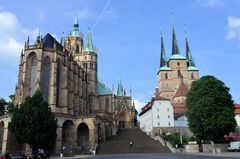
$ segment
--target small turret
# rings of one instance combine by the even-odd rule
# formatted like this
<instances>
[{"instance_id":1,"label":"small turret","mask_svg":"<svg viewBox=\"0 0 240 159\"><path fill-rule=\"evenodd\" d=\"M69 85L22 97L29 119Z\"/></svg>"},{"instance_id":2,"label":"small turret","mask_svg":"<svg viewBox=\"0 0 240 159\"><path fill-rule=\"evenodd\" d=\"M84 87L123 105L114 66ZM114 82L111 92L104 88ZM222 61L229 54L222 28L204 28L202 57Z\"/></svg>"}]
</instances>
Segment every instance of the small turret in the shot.
<instances>
[{"instance_id":1,"label":"small turret","mask_svg":"<svg viewBox=\"0 0 240 159\"><path fill-rule=\"evenodd\" d=\"M74 29L71 34L72 37L80 37L79 29L78 18L79 17L75 16L74 23L73 27L74 25Z\"/></svg>"},{"instance_id":2,"label":"small turret","mask_svg":"<svg viewBox=\"0 0 240 159\"><path fill-rule=\"evenodd\" d=\"M65 47L65 41L64 32L62 32L61 43L62 46Z\"/></svg>"},{"instance_id":3,"label":"small turret","mask_svg":"<svg viewBox=\"0 0 240 159\"><path fill-rule=\"evenodd\" d=\"M121 80L121 78L118 84L117 95L118 96L123 96L124 94L124 92Z\"/></svg>"},{"instance_id":4,"label":"small turret","mask_svg":"<svg viewBox=\"0 0 240 159\"><path fill-rule=\"evenodd\" d=\"M90 27L88 30L87 39L86 37L86 42L84 50L84 52L88 53L92 53L95 52L93 46L92 37Z\"/></svg>"}]
</instances>

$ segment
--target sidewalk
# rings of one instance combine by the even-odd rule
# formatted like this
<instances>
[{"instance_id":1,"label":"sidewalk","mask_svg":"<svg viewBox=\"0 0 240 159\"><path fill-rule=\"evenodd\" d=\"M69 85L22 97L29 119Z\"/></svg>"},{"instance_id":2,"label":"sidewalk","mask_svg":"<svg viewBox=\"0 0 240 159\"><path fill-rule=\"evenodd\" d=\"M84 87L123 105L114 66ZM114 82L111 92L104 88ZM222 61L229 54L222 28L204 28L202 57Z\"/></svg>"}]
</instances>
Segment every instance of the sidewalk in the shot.
<instances>
[{"instance_id":1,"label":"sidewalk","mask_svg":"<svg viewBox=\"0 0 240 159\"><path fill-rule=\"evenodd\" d=\"M211 156L226 157L233 157L240 158L240 152L223 152L219 154L207 153L184 153L187 154L196 155L207 156Z\"/></svg>"},{"instance_id":2,"label":"sidewalk","mask_svg":"<svg viewBox=\"0 0 240 159\"><path fill-rule=\"evenodd\" d=\"M60 156L51 156L50 159L68 159L81 158L89 158L95 155L76 155L72 157L64 157L60 158Z\"/></svg>"}]
</instances>

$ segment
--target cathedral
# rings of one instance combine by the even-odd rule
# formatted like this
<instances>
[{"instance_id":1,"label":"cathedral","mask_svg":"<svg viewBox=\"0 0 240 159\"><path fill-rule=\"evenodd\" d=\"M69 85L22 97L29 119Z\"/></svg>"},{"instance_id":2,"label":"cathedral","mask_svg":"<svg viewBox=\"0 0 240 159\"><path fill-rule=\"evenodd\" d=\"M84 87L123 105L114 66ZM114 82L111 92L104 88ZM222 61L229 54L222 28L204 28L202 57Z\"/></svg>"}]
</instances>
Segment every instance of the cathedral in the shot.
<instances>
[{"instance_id":1,"label":"cathedral","mask_svg":"<svg viewBox=\"0 0 240 159\"><path fill-rule=\"evenodd\" d=\"M158 73L157 72L158 78L158 92L161 97L165 98L170 100L173 106L174 110L174 116L177 117L177 116L185 114L186 110L186 106L185 102L186 98L186 94L190 88L192 82L199 79L199 69L195 66L195 62L193 57L192 56L189 45L187 37L187 33L185 39L186 51L186 55L185 57L180 54L180 50L178 46L176 35L173 24L172 31L172 52L170 57L167 61L166 54L164 46L163 37L161 34L161 48L160 63L160 67Z\"/></svg>"},{"instance_id":2,"label":"cathedral","mask_svg":"<svg viewBox=\"0 0 240 159\"><path fill-rule=\"evenodd\" d=\"M134 126L135 107L131 96L131 88L127 95L120 79L116 93L113 88L111 89L105 85L103 81L99 80L98 75L98 49L94 48L90 28L85 38L79 30L78 18L75 17L73 29L67 37L62 36L60 43L49 33L44 36L38 35L34 44L30 44L29 39L25 42L24 49L20 55L19 72L15 95L14 104L19 105L24 102L25 98L34 94L36 90L40 90L45 101L47 101L58 122L56 143L52 150L53 154L59 154L63 149L66 153L70 152L76 154L84 152L88 152L95 149L100 141L105 141L107 137L111 136L116 134L117 129L122 128L130 128ZM0 129L2 132L1 153L25 151L30 150L29 145L19 145L12 139L11 134L8 130L8 122L11 121L11 115L6 115L0 119Z\"/></svg>"}]
</instances>

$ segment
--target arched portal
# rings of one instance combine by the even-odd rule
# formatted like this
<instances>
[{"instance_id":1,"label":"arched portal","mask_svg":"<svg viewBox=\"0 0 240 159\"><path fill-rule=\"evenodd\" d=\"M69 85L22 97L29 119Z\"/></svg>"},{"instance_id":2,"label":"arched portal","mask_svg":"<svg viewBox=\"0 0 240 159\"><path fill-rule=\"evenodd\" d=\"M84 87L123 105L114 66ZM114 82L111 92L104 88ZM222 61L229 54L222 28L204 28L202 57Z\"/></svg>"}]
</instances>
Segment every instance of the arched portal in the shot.
<instances>
[{"instance_id":1,"label":"arched portal","mask_svg":"<svg viewBox=\"0 0 240 159\"><path fill-rule=\"evenodd\" d=\"M130 127L129 123L130 119L129 114L128 116L127 112L123 111L119 114L118 119L119 123L118 121L119 128L126 128Z\"/></svg>"},{"instance_id":2,"label":"arched portal","mask_svg":"<svg viewBox=\"0 0 240 159\"><path fill-rule=\"evenodd\" d=\"M89 146L89 129L87 125L88 124L82 123L78 126L77 132L78 132L77 142L78 146L82 148L83 150L88 148Z\"/></svg>"},{"instance_id":3,"label":"arched portal","mask_svg":"<svg viewBox=\"0 0 240 159\"><path fill-rule=\"evenodd\" d=\"M74 124L71 120L67 120L63 123L62 130L62 146L67 147L65 148L70 148L74 147Z\"/></svg>"},{"instance_id":4,"label":"arched portal","mask_svg":"<svg viewBox=\"0 0 240 159\"><path fill-rule=\"evenodd\" d=\"M3 140L4 132L4 122L2 122L4 121L0 122L0 151L2 151Z\"/></svg>"}]
</instances>

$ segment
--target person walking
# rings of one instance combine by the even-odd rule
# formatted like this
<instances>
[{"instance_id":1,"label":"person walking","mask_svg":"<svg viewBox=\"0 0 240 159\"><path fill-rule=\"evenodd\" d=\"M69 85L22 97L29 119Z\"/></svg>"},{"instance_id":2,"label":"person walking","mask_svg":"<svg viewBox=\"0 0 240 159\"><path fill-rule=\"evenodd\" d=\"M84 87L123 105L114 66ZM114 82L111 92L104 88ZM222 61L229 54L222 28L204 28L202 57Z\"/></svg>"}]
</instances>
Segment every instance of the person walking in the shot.
<instances>
[{"instance_id":1,"label":"person walking","mask_svg":"<svg viewBox=\"0 0 240 159\"><path fill-rule=\"evenodd\" d=\"M131 140L130 142L130 146L132 149L133 144Z\"/></svg>"}]
</instances>

